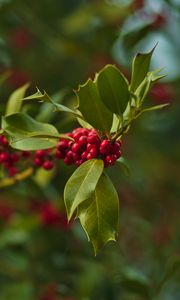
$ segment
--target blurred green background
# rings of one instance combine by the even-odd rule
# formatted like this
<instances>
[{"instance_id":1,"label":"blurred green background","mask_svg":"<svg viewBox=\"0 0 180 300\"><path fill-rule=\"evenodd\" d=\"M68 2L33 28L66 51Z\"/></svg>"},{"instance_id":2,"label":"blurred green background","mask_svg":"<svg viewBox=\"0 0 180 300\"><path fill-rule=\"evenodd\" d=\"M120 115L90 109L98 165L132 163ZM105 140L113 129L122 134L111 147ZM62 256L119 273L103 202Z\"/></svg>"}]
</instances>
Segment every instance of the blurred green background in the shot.
<instances>
[{"instance_id":1,"label":"blurred green background","mask_svg":"<svg viewBox=\"0 0 180 300\"><path fill-rule=\"evenodd\" d=\"M57 0L45 1L0 0L0 71L6 80L0 83L0 111L3 115L9 94L27 81L32 83L28 93L35 92L36 86L45 90L56 99L70 106L74 104L73 90L108 63L116 64L128 78L132 59L134 53L148 51L158 42L152 61L152 68L163 68L167 76L153 89L147 100L152 104L170 103L169 107L161 111L150 113L141 117L123 140L123 156L129 161L131 176L127 177L116 167L108 171L119 191L121 214L119 238L117 243L109 243L95 258L91 246L77 221L67 226L62 194L65 183L73 169L60 163L54 172L40 171L31 178L0 190L0 300L168 300L180 300L180 220L179 216L180 202L180 135L180 108L178 95L180 91L180 41L179 37L180 21L180 2L176 0L92 0ZM74 120L62 114L53 113L51 108L47 105L27 103L24 109L39 120L51 122L65 132L77 126Z\"/></svg>"}]
</instances>

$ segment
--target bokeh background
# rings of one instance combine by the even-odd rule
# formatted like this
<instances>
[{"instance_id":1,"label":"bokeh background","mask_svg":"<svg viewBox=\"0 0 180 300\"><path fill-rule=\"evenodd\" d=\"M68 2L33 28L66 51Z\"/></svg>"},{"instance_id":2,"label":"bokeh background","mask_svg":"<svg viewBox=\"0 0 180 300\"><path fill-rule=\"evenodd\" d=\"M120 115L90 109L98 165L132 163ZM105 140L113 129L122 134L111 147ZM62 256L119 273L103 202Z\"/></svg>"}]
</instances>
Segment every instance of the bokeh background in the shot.
<instances>
[{"instance_id":1,"label":"bokeh background","mask_svg":"<svg viewBox=\"0 0 180 300\"><path fill-rule=\"evenodd\" d=\"M158 42L152 61L152 68L164 68L163 72L168 75L152 91L147 100L152 105L169 102L171 106L161 111L148 113L141 117L123 140L123 156L128 160L132 175L127 177L116 167L109 172L119 193L121 211L120 229L118 242L109 244L95 257L83 231L77 221L67 224L63 199L63 188L67 179L72 172L72 168L61 164L53 172L39 171L32 177L16 184L0 189L0 300L7 300L162 300L176 300L180 299L180 161L180 117L179 93L180 73L180 4L179 0L89 0L42 0L36 1L24 0L0 0L0 70L1 74L0 91L0 111L3 115L9 94L27 81L32 83L27 93L35 92L36 86L47 91L51 96L69 106L73 105L75 100L73 90L108 63L116 64L126 76L130 76L132 58L135 53L149 51ZM51 122L65 132L79 125L72 119L62 114L53 113L49 105L35 104L34 102L25 104L24 110L41 121Z\"/></svg>"}]
</instances>

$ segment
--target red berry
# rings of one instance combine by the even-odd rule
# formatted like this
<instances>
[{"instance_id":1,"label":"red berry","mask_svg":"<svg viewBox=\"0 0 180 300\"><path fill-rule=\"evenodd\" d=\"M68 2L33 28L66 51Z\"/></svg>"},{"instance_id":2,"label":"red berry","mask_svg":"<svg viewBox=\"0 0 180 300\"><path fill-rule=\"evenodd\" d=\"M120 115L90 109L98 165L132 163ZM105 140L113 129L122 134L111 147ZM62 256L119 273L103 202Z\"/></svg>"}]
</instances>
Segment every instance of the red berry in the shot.
<instances>
[{"instance_id":1,"label":"red berry","mask_svg":"<svg viewBox=\"0 0 180 300\"><path fill-rule=\"evenodd\" d=\"M9 161L7 160L10 158L8 153L6 152L2 152L0 155L0 163L3 162Z\"/></svg>"},{"instance_id":2,"label":"red berry","mask_svg":"<svg viewBox=\"0 0 180 300\"><path fill-rule=\"evenodd\" d=\"M79 139L82 135L83 134L79 131L74 134L73 135L74 140L76 141L80 140Z\"/></svg>"},{"instance_id":3,"label":"red berry","mask_svg":"<svg viewBox=\"0 0 180 300\"><path fill-rule=\"evenodd\" d=\"M81 131L82 136L85 136L83 135L87 136L89 134L89 130L86 128L82 128Z\"/></svg>"},{"instance_id":4,"label":"red berry","mask_svg":"<svg viewBox=\"0 0 180 300\"><path fill-rule=\"evenodd\" d=\"M100 145L100 153L103 154L109 154L109 153L111 149L111 145L110 141L106 140L103 140Z\"/></svg>"},{"instance_id":5,"label":"red berry","mask_svg":"<svg viewBox=\"0 0 180 300\"><path fill-rule=\"evenodd\" d=\"M66 153L66 157L71 158L73 161L73 156L74 158L73 154L75 154L70 150Z\"/></svg>"},{"instance_id":6,"label":"red berry","mask_svg":"<svg viewBox=\"0 0 180 300\"><path fill-rule=\"evenodd\" d=\"M89 152L93 146L92 144L88 143L86 147L86 151Z\"/></svg>"},{"instance_id":7,"label":"red berry","mask_svg":"<svg viewBox=\"0 0 180 300\"><path fill-rule=\"evenodd\" d=\"M92 147L89 153L90 153L92 158L94 158L98 157L98 151L96 147Z\"/></svg>"},{"instance_id":8,"label":"red berry","mask_svg":"<svg viewBox=\"0 0 180 300\"><path fill-rule=\"evenodd\" d=\"M90 153L88 153L86 159L87 157L87 160L93 159L94 158L92 154Z\"/></svg>"},{"instance_id":9,"label":"red berry","mask_svg":"<svg viewBox=\"0 0 180 300\"><path fill-rule=\"evenodd\" d=\"M79 144L83 146L87 144L87 136L84 136L84 135L80 137L78 141Z\"/></svg>"},{"instance_id":10,"label":"red berry","mask_svg":"<svg viewBox=\"0 0 180 300\"><path fill-rule=\"evenodd\" d=\"M46 156L47 153L46 150L37 150L35 153L36 157L43 158L45 156Z\"/></svg>"},{"instance_id":11,"label":"red berry","mask_svg":"<svg viewBox=\"0 0 180 300\"><path fill-rule=\"evenodd\" d=\"M74 164L73 163L73 159L69 157L65 157L64 159L64 163L68 165Z\"/></svg>"},{"instance_id":12,"label":"red berry","mask_svg":"<svg viewBox=\"0 0 180 300\"><path fill-rule=\"evenodd\" d=\"M72 145L75 143L72 141L68 141L68 146L69 148L73 146Z\"/></svg>"},{"instance_id":13,"label":"red berry","mask_svg":"<svg viewBox=\"0 0 180 300\"><path fill-rule=\"evenodd\" d=\"M15 175L15 173L16 175L18 171L17 168L13 167L10 167L8 171L9 171L9 176L11 177Z\"/></svg>"},{"instance_id":14,"label":"red berry","mask_svg":"<svg viewBox=\"0 0 180 300\"><path fill-rule=\"evenodd\" d=\"M13 153L11 156L11 159L14 163L18 161L19 159L19 155L17 153Z\"/></svg>"},{"instance_id":15,"label":"red berry","mask_svg":"<svg viewBox=\"0 0 180 300\"><path fill-rule=\"evenodd\" d=\"M6 137L3 135L1 136L0 137L0 141L4 146L8 145L8 141Z\"/></svg>"},{"instance_id":16,"label":"red berry","mask_svg":"<svg viewBox=\"0 0 180 300\"><path fill-rule=\"evenodd\" d=\"M116 154L119 150L120 148L120 144L116 142L112 144L111 143L111 147L110 151L112 154Z\"/></svg>"},{"instance_id":17,"label":"red berry","mask_svg":"<svg viewBox=\"0 0 180 300\"><path fill-rule=\"evenodd\" d=\"M95 134L90 134L92 135L88 135L87 141L89 142L87 143L94 144L98 144L100 142L100 138Z\"/></svg>"},{"instance_id":18,"label":"red berry","mask_svg":"<svg viewBox=\"0 0 180 300\"><path fill-rule=\"evenodd\" d=\"M85 151L81 154L81 158L84 160L86 160L87 156L88 153Z\"/></svg>"},{"instance_id":19,"label":"red berry","mask_svg":"<svg viewBox=\"0 0 180 300\"><path fill-rule=\"evenodd\" d=\"M31 152L29 151L22 151L21 153L22 157L27 158L29 158L31 156Z\"/></svg>"},{"instance_id":20,"label":"red berry","mask_svg":"<svg viewBox=\"0 0 180 300\"><path fill-rule=\"evenodd\" d=\"M104 159L105 165L108 166L108 165L113 166L115 163L116 159L115 155L107 155Z\"/></svg>"},{"instance_id":21,"label":"red berry","mask_svg":"<svg viewBox=\"0 0 180 300\"><path fill-rule=\"evenodd\" d=\"M65 152L58 150L56 150L56 157L57 159L61 159L65 158L65 154L66 156Z\"/></svg>"},{"instance_id":22,"label":"red berry","mask_svg":"<svg viewBox=\"0 0 180 300\"><path fill-rule=\"evenodd\" d=\"M66 150L68 146L68 141L64 139L62 140L60 140L57 145L57 149L60 150Z\"/></svg>"},{"instance_id":23,"label":"red berry","mask_svg":"<svg viewBox=\"0 0 180 300\"><path fill-rule=\"evenodd\" d=\"M71 146L73 147L71 148L73 152L77 153L81 151L81 145L77 143L75 143Z\"/></svg>"},{"instance_id":24,"label":"red berry","mask_svg":"<svg viewBox=\"0 0 180 300\"><path fill-rule=\"evenodd\" d=\"M34 164L38 166L42 166L43 162L43 160L41 158L37 157L34 159Z\"/></svg>"},{"instance_id":25,"label":"red berry","mask_svg":"<svg viewBox=\"0 0 180 300\"><path fill-rule=\"evenodd\" d=\"M81 159L81 157L79 153L77 153L73 152L73 156L72 156L75 163L76 161L77 160Z\"/></svg>"},{"instance_id":26,"label":"red berry","mask_svg":"<svg viewBox=\"0 0 180 300\"><path fill-rule=\"evenodd\" d=\"M43 164L42 166L45 170L49 170L53 169L54 165L55 164L51 161L50 160L46 160Z\"/></svg>"},{"instance_id":27,"label":"red berry","mask_svg":"<svg viewBox=\"0 0 180 300\"><path fill-rule=\"evenodd\" d=\"M82 159L78 160L77 160L75 164L77 165L75 166L79 166L85 161Z\"/></svg>"},{"instance_id":28,"label":"red berry","mask_svg":"<svg viewBox=\"0 0 180 300\"><path fill-rule=\"evenodd\" d=\"M122 154L120 150L115 153L117 154L114 154L116 158L116 159L120 158Z\"/></svg>"}]
</instances>

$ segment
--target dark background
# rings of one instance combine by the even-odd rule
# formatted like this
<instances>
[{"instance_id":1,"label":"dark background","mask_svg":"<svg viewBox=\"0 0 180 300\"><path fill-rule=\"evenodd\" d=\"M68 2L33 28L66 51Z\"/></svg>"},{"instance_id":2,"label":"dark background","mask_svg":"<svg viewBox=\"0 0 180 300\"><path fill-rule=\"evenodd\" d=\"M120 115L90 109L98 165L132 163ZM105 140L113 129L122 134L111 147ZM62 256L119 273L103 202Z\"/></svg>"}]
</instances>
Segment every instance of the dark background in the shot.
<instances>
[{"instance_id":1,"label":"dark background","mask_svg":"<svg viewBox=\"0 0 180 300\"><path fill-rule=\"evenodd\" d=\"M146 102L153 105L169 102L171 106L161 111L144 114L136 123L123 141L123 155L129 162L131 176L127 177L116 167L109 171L119 192L120 204L120 229L118 242L107 244L95 259L91 246L77 221L67 227L63 199L63 187L73 169L60 164L54 172L41 171L32 178L0 190L0 299L5 300L120 300L176 300L180 299L180 242L180 220L179 216L180 200L180 155L180 140L179 136L180 122L179 90L180 74L180 41L179 37L180 21L180 1L170 0L128 1L112 0L100 1L61 0L42 1L0 0L0 71L7 79L0 83L0 110L3 115L8 97L12 91L26 82L32 82L27 94L35 92L36 86L47 91L53 97L58 97L66 88L66 95L62 102L68 105L73 105L75 100L73 90L108 63L115 63L126 76L130 76L132 58L135 53L149 51L158 42L152 61L152 69L164 67L163 72L168 75L155 87ZM77 126L73 119L63 115L54 113L38 104L27 103L25 110L34 116L38 116L39 120L52 122L61 130L67 131Z\"/></svg>"}]
</instances>

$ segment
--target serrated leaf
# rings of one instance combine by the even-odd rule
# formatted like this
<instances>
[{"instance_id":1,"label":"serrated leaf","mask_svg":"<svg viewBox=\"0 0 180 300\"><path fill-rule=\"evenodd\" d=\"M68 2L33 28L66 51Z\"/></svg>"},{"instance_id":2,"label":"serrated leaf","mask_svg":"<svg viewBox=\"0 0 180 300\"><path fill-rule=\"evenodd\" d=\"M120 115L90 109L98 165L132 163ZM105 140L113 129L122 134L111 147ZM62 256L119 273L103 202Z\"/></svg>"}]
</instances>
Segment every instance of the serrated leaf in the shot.
<instances>
[{"instance_id":1,"label":"serrated leaf","mask_svg":"<svg viewBox=\"0 0 180 300\"><path fill-rule=\"evenodd\" d=\"M126 176L130 176L130 170L127 160L122 157L120 157L116 162L116 163L123 171Z\"/></svg>"},{"instance_id":2,"label":"serrated leaf","mask_svg":"<svg viewBox=\"0 0 180 300\"><path fill-rule=\"evenodd\" d=\"M94 248L95 254L110 240L115 240L118 229L119 219L119 199L116 191L111 181L107 175L103 173L100 178L96 187L95 191L91 197L87 200L82 203L78 208L78 216L83 227L89 239L92 243Z\"/></svg>"},{"instance_id":3,"label":"serrated leaf","mask_svg":"<svg viewBox=\"0 0 180 300\"><path fill-rule=\"evenodd\" d=\"M15 113L20 112L22 106L23 100L23 98L30 84L28 83L25 84L14 91L10 96L7 103L6 111L5 115L7 115Z\"/></svg>"},{"instance_id":4,"label":"serrated leaf","mask_svg":"<svg viewBox=\"0 0 180 300\"><path fill-rule=\"evenodd\" d=\"M112 65L107 65L98 74L96 79L99 92L101 98L103 102L110 111L118 115L122 115L126 108L128 103L129 98L128 81L118 69L116 66Z\"/></svg>"},{"instance_id":5,"label":"serrated leaf","mask_svg":"<svg viewBox=\"0 0 180 300\"><path fill-rule=\"evenodd\" d=\"M148 73L152 55L156 46L149 52L147 53L138 53L135 57L132 64L132 74L130 87L130 91L135 92L136 90L144 79L147 74Z\"/></svg>"},{"instance_id":6,"label":"serrated leaf","mask_svg":"<svg viewBox=\"0 0 180 300\"><path fill-rule=\"evenodd\" d=\"M75 116L75 117L82 118L82 116L75 111L69 108L64 105L57 103L44 91L44 94L41 93L39 89L36 90L38 91L34 94L24 98L23 100L34 100L34 99L38 100L42 102L47 102L52 104L55 110L56 111L69 113Z\"/></svg>"},{"instance_id":7,"label":"serrated leaf","mask_svg":"<svg viewBox=\"0 0 180 300\"><path fill-rule=\"evenodd\" d=\"M70 220L74 212L78 206L79 205L84 201L90 197L94 191L98 181L102 173L104 168L104 164L102 160L94 159L87 161L78 167L66 184L64 191L64 199L68 217L69 221Z\"/></svg>"},{"instance_id":8,"label":"serrated leaf","mask_svg":"<svg viewBox=\"0 0 180 300\"><path fill-rule=\"evenodd\" d=\"M82 114L85 120L93 127L103 132L107 132L110 131L112 124L113 115L106 107L103 103L98 90L96 82L89 79L84 85L80 85L78 91L77 89L76 93L78 100L78 109Z\"/></svg>"}]
</instances>

